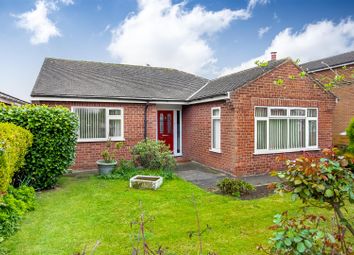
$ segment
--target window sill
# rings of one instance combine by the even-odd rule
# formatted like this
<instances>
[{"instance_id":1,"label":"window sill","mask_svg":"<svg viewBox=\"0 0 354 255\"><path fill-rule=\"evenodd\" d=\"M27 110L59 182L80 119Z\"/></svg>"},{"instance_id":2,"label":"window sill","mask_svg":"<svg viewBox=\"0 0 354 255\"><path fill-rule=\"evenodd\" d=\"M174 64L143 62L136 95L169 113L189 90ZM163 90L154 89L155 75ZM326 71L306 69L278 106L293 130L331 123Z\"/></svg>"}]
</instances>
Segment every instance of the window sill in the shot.
<instances>
[{"instance_id":1,"label":"window sill","mask_svg":"<svg viewBox=\"0 0 354 255\"><path fill-rule=\"evenodd\" d=\"M322 149L318 148L302 148L300 149L292 149L284 150L268 151L259 151L252 153L255 155L274 154L278 154L287 153L298 152L315 151L319 151Z\"/></svg>"},{"instance_id":2,"label":"window sill","mask_svg":"<svg viewBox=\"0 0 354 255\"><path fill-rule=\"evenodd\" d=\"M222 153L220 149L209 149L210 152L218 153Z\"/></svg>"},{"instance_id":3,"label":"window sill","mask_svg":"<svg viewBox=\"0 0 354 255\"><path fill-rule=\"evenodd\" d=\"M106 142L109 140L105 138L101 138L103 139L78 139L77 142L80 143L84 143L88 142L86 143L95 142ZM110 140L113 142L125 141L125 139L123 138L111 138Z\"/></svg>"}]
</instances>

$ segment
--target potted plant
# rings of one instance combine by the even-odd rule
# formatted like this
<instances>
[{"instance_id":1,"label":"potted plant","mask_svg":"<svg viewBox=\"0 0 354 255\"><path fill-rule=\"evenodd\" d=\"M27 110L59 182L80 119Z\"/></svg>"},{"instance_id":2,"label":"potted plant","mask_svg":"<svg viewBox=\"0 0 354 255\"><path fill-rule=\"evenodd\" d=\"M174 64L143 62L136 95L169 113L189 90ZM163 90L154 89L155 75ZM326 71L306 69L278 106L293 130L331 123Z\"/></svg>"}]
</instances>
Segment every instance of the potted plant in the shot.
<instances>
[{"instance_id":1,"label":"potted plant","mask_svg":"<svg viewBox=\"0 0 354 255\"><path fill-rule=\"evenodd\" d=\"M111 174L113 170L116 166L117 164L117 160L115 160L115 158L114 153L120 149L121 149L124 144L123 142L117 142L113 148L112 145L112 141L109 139L106 144L105 148L102 152L101 155L103 159L96 161L100 175L107 175Z\"/></svg>"}]
</instances>

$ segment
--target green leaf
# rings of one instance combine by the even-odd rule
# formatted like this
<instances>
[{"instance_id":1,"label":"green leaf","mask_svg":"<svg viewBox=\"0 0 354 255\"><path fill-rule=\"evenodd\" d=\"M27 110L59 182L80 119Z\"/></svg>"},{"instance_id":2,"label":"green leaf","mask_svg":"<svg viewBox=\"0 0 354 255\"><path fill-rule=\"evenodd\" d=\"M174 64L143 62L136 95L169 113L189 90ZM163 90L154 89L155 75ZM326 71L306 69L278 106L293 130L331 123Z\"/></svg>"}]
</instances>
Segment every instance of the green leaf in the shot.
<instances>
[{"instance_id":1,"label":"green leaf","mask_svg":"<svg viewBox=\"0 0 354 255\"><path fill-rule=\"evenodd\" d=\"M287 246L291 246L292 242L291 239L287 238L287 240L286 238L284 242Z\"/></svg>"},{"instance_id":2,"label":"green leaf","mask_svg":"<svg viewBox=\"0 0 354 255\"><path fill-rule=\"evenodd\" d=\"M313 246L311 241L307 240L304 241L304 242L306 246L306 247L311 248Z\"/></svg>"},{"instance_id":3,"label":"green leaf","mask_svg":"<svg viewBox=\"0 0 354 255\"><path fill-rule=\"evenodd\" d=\"M329 189L328 188L325 192L325 197L333 197L334 193L333 190Z\"/></svg>"},{"instance_id":4,"label":"green leaf","mask_svg":"<svg viewBox=\"0 0 354 255\"><path fill-rule=\"evenodd\" d=\"M297 178L294 182L295 185L298 185L302 183L302 180L298 179Z\"/></svg>"},{"instance_id":5,"label":"green leaf","mask_svg":"<svg viewBox=\"0 0 354 255\"><path fill-rule=\"evenodd\" d=\"M294 239L295 242L298 243L302 241L302 238L298 236L297 235Z\"/></svg>"},{"instance_id":6,"label":"green leaf","mask_svg":"<svg viewBox=\"0 0 354 255\"><path fill-rule=\"evenodd\" d=\"M299 253L303 253L306 249L306 248L303 242L300 242L298 243L296 248Z\"/></svg>"}]
</instances>

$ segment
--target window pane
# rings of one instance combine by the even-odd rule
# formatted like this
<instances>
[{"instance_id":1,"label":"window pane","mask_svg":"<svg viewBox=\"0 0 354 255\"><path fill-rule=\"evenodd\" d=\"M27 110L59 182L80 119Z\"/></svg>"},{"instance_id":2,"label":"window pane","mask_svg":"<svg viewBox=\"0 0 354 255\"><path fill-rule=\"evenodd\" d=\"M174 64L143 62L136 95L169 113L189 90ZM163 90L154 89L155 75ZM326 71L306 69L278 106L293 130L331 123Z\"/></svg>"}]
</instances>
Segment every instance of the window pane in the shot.
<instances>
[{"instance_id":1,"label":"window pane","mask_svg":"<svg viewBox=\"0 0 354 255\"><path fill-rule=\"evenodd\" d=\"M269 150L286 149L287 147L287 119L272 119L270 120L269 121Z\"/></svg>"},{"instance_id":2,"label":"window pane","mask_svg":"<svg viewBox=\"0 0 354 255\"><path fill-rule=\"evenodd\" d=\"M220 115L220 110L218 109L213 109L212 113L213 111L213 117L219 117Z\"/></svg>"},{"instance_id":3,"label":"window pane","mask_svg":"<svg viewBox=\"0 0 354 255\"><path fill-rule=\"evenodd\" d=\"M89 108L77 108L73 111L78 115L80 124L79 131L79 138L82 139L105 138L106 134L106 126L105 128L106 122L105 123L106 119L105 109Z\"/></svg>"},{"instance_id":4,"label":"window pane","mask_svg":"<svg viewBox=\"0 0 354 255\"><path fill-rule=\"evenodd\" d=\"M261 120L263 121L258 120L260 121L257 121L257 149L267 149L267 121Z\"/></svg>"},{"instance_id":5,"label":"window pane","mask_svg":"<svg viewBox=\"0 0 354 255\"><path fill-rule=\"evenodd\" d=\"M305 143L305 134L306 136L305 127L305 119L290 119L289 122L289 148L303 148L306 146Z\"/></svg>"},{"instance_id":6,"label":"window pane","mask_svg":"<svg viewBox=\"0 0 354 255\"><path fill-rule=\"evenodd\" d=\"M287 116L287 109L271 109L271 115L274 116Z\"/></svg>"},{"instance_id":7,"label":"window pane","mask_svg":"<svg viewBox=\"0 0 354 255\"><path fill-rule=\"evenodd\" d=\"M121 137L121 120L117 120L113 119L115 120L109 120L109 137Z\"/></svg>"},{"instance_id":8,"label":"window pane","mask_svg":"<svg viewBox=\"0 0 354 255\"><path fill-rule=\"evenodd\" d=\"M177 153L180 153L181 151L180 138L181 140L181 123L180 118L181 120L180 116L181 112L179 111L177 111L176 115L177 113Z\"/></svg>"},{"instance_id":9,"label":"window pane","mask_svg":"<svg viewBox=\"0 0 354 255\"><path fill-rule=\"evenodd\" d=\"M220 149L220 120L218 119L214 119L213 122L213 137L212 148L215 149Z\"/></svg>"},{"instance_id":10,"label":"window pane","mask_svg":"<svg viewBox=\"0 0 354 255\"><path fill-rule=\"evenodd\" d=\"M267 108L260 107L256 107L255 112L255 116L258 117L267 117Z\"/></svg>"},{"instance_id":11,"label":"window pane","mask_svg":"<svg viewBox=\"0 0 354 255\"><path fill-rule=\"evenodd\" d=\"M121 110L119 109L110 109L109 111L109 115L121 115Z\"/></svg>"},{"instance_id":12,"label":"window pane","mask_svg":"<svg viewBox=\"0 0 354 255\"><path fill-rule=\"evenodd\" d=\"M317 109L308 109L307 111L308 117L317 117Z\"/></svg>"},{"instance_id":13,"label":"window pane","mask_svg":"<svg viewBox=\"0 0 354 255\"><path fill-rule=\"evenodd\" d=\"M290 111L290 115L293 116L306 116L306 111L303 109L291 109Z\"/></svg>"},{"instance_id":14,"label":"window pane","mask_svg":"<svg viewBox=\"0 0 354 255\"><path fill-rule=\"evenodd\" d=\"M309 127L309 146L316 146L317 144L317 121L315 120L309 120L308 125L309 125L308 129Z\"/></svg>"}]
</instances>

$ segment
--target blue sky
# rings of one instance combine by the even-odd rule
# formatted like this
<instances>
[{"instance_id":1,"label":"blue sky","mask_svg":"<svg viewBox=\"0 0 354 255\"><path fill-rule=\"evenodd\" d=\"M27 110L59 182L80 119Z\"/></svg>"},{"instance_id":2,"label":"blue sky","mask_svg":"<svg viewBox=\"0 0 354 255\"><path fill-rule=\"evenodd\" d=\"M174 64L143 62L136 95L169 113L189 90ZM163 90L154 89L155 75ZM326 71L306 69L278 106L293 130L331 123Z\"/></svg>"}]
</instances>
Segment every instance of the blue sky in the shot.
<instances>
[{"instance_id":1,"label":"blue sky","mask_svg":"<svg viewBox=\"0 0 354 255\"><path fill-rule=\"evenodd\" d=\"M30 93L43 61L45 57L73 59L172 67L211 78L252 66L255 59L269 59L269 51L278 51L278 57L300 58L303 62L347 51L354 50L354 20L351 16L354 12L354 1L322 0L305 1L293 0L229 0L225 1L205 0L172 0L17 0L0 0L0 91L13 95L26 100L30 100Z\"/></svg>"}]
</instances>

